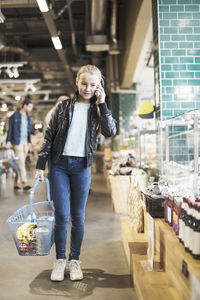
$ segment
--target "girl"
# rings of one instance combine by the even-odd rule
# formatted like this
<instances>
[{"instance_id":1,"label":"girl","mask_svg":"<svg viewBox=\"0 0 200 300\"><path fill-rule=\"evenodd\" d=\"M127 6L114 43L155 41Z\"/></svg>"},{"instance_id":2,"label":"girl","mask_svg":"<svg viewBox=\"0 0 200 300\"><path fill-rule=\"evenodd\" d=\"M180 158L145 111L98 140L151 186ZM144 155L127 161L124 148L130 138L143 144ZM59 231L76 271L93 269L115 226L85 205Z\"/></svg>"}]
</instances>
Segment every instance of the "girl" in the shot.
<instances>
[{"instance_id":1,"label":"girl","mask_svg":"<svg viewBox=\"0 0 200 300\"><path fill-rule=\"evenodd\" d=\"M56 260L51 275L51 281L63 281L66 264L66 258L65 254L66 250L67 228L68 221L70 216L72 224L71 231L71 240L68 266L71 280L80 280L84 277L80 266L79 257L84 231L85 208L91 181L91 167L93 159L93 154L96 148L98 133L102 133L106 137L110 137L116 135L116 127L115 122L107 107L105 100L106 95L102 85L103 81L102 75L100 71L96 66L91 65L87 65L81 67L77 74L76 81L76 85L78 90L74 98L65 100L59 103L53 115L46 131L43 145L39 155L36 167L36 178L40 177L43 180L45 164L49 158L51 162L50 177L51 191L55 209L55 232Z\"/></svg>"}]
</instances>

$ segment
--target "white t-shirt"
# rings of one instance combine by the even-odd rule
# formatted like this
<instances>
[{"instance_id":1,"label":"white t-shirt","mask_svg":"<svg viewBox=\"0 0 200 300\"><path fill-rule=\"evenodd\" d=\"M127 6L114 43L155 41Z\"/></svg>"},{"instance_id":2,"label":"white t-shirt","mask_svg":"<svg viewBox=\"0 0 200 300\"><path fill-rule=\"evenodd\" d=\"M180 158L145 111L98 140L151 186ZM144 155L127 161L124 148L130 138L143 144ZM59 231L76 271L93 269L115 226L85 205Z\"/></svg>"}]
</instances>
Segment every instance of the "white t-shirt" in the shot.
<instances>
[{"instance_id":1,"label":"white t-shirt","mask_svg":"<svg viewBox=\"0 0 200 300\"><path fill-rule=\"evenodd\" d=\"M83 103L75 102L73 116L72 121L68 130L68 133L64 148L63 155L72 156L84 157L86 156L86 152L87 130L88 112L90 105L90 103Z\"/></svg>"}]
</instances>

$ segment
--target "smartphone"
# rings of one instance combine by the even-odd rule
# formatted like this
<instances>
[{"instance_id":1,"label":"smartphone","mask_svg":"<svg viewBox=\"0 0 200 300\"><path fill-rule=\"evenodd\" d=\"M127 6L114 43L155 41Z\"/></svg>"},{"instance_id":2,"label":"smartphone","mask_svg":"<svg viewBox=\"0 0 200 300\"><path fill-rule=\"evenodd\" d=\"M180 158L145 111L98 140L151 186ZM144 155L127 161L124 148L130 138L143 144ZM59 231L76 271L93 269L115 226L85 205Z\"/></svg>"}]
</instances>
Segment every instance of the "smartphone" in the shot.
<instances>
[{"instance_id":1,"label":"smartphone","mask_svg":"<svg viewBox=\"0 0 200 300\"><path fill-rule=\"evenodd\" d=\"M97 99L100 95L100 92L98 91L97 92L96 90L95 95ZM102 87L104 87L104 83L103 79L101 79L101 83L100 83Z\"/></svg>"}]
</instances>

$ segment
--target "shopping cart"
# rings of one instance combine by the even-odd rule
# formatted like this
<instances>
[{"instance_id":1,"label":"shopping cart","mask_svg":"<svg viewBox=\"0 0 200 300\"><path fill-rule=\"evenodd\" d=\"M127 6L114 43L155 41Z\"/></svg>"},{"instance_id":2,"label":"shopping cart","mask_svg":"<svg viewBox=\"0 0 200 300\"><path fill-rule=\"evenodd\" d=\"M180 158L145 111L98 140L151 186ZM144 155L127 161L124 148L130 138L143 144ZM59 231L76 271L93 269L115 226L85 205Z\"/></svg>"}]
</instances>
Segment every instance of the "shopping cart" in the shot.
<instances>
[{"instance_id":1,"label":"shopping cart","mask_svg":"<svg viewBox=\"0 0 200 300\"><path fill-rule=\"evenodd\" d=\"M18 251L19 255L24 256L37 256L48 255L53 244L54 218L54 214L53 201L50 200L50 193L49 182L47 178L45 178L46 184L47 197L47 201L40 202L34 203L34 193L36 189L41 182L42 181L38 178L35 183L30 193L30 204L24 206L20 208L12 215L6 220L8 224L13 238Z\"/></svg>"}]
</instances>

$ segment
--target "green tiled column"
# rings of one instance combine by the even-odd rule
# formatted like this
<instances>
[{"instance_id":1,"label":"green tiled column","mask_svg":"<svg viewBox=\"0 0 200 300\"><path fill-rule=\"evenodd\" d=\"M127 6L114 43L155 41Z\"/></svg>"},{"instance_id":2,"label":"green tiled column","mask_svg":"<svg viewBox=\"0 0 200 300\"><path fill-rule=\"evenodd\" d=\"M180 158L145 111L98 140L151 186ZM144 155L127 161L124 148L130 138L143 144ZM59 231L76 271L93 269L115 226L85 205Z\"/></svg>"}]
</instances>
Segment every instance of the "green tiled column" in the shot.
<instances>
[{"instance_id":1,"label":"green tiled column","mask_svg":"<svg viewBox=\"0 0 200 300\"><path fill-rule=\"evenodd\" d=\"M111 97L112 101L112 113L114 118L116 119L119 133L121 129L122 130L128 132L129 132L130 128L130 119L133 115L136 110L136 94L124 94L126 93L115 94L113 93Z\"/></svg>"},{"instance_id":2,"label":"green tiled column","mask_svg":"<svg viewBox=\"0 0 200 300\"><path fill-rule=\"evenodd\" d=\"M200 0L153 0L153 6L154 40L154 44L156 39L155 35L157 35L158 47L157 53L158 55L158 61L155 67L159 69L159 76L160 88L159 86L160 116L161 120L167 119L184 112L195 109L200 108ZM157 33L155 28L157 24Z\"/></svg>"}]
</instances>

